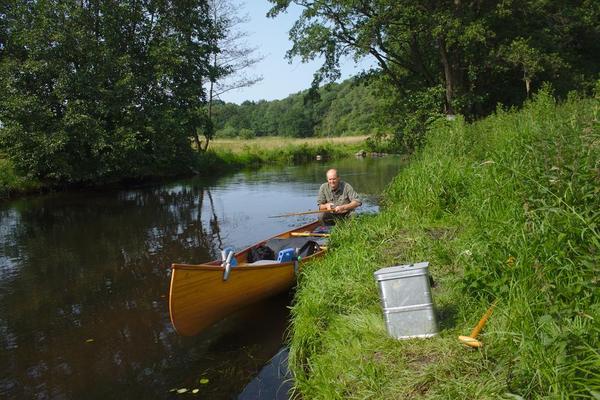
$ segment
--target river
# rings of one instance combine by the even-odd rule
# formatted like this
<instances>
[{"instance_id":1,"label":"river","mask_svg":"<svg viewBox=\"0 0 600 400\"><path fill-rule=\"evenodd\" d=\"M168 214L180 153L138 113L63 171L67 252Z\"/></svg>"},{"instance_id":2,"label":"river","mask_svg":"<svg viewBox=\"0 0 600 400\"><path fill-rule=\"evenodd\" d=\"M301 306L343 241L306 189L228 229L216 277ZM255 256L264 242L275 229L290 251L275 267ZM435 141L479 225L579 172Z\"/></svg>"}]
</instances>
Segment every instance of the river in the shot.
<instances>
[{"instance_id":1,"label":"river","mask_svg":"<svg viewBox=\"0 0 600 400\"><path fill-rule=\"evenodd\" d=\"M154 399L198 397L207 399L286 399L290 382L286 381L284 339L289 320L288 307L294 293L287 293L249 307L194 337L181 337L171 327L168 311L169 266L172 262L199 263L214 259L223 246L243 247L311 220L314 216L268 218L278 214L315 209L318 186L325 181L325 171L334 164L315 162L307 165L249 170L218 178L197 178L142 185L125 189L79 191L28 197L0 204L0 392L0 397L8 399ZM336 160L342 180L348 181L365 198L360 212L377 212L380 193L403 166L398 157Z\"/></svg>"}]
</instances>

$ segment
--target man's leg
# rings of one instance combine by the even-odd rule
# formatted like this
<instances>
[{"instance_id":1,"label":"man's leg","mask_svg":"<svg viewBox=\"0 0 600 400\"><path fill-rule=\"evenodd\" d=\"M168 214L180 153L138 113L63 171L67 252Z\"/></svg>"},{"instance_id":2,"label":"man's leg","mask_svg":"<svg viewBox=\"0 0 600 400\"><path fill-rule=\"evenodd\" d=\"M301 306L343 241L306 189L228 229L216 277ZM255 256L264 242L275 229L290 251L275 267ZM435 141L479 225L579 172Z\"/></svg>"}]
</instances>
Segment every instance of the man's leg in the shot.
<instances>
[{"instance_id":1,"label":"man's leg","mask_svg":"<svg viewBox=\"0 0 600 400\"><path fill-rule=\"evenodd\" d=\"M335 218L334 214L327 212L325 213L323 213L319 214L319 221L320 221L322 225L329 225L327 226L335 225Z\"/></svg>"}]
</instances>

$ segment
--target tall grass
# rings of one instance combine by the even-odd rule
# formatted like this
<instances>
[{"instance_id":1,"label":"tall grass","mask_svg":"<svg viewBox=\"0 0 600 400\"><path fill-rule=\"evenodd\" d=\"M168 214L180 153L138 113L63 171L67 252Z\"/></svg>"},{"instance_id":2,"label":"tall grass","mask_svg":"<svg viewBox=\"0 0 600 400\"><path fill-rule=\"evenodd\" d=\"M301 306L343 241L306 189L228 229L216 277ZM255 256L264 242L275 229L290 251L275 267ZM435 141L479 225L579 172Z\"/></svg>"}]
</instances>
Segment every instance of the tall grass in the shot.
<instances>
[{"instance_id":1,"label":"tall grass","mask_svg":"<svg viewBox=\"0 0 600 400\"><path fill-rule=\"evenodd\" d=\"M566 398L592 398L600 393L600 312L599 284L600 236L600 105L597 99L571 99L558 106L548 92L544 92L518 112L498 110L494 116L469 126L462 121L441 122L431 131L426 147L387 189L385 210L377 216L357 219L336 230L328 257L304 269L293 311L290 360L297 391L307 398ZM386 335L373 272L384 266L413 263L427 259L435 281L434 298L440 319L440 336L426 340L394 341ZM483 334L484 350L472 351L462 347L455 336L468 334L493 300L499 303Z\"/></svg>"}]
</instances>

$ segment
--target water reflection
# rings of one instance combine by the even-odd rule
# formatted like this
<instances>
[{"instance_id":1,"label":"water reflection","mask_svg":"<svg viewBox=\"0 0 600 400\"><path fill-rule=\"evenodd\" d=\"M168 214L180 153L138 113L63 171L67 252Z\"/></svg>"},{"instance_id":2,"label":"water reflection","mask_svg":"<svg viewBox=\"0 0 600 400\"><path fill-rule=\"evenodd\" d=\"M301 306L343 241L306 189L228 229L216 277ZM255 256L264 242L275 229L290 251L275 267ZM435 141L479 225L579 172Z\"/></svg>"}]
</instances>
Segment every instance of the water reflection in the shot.
<instances>
[{"instance_id":1,"label":"water reflection","mask_svg":"<svg viewBox=\"0 0 600 400\"><path fill-rule=\"evenodd\" d=\"M56 194L21 200L0 206L0 369L4 372L0 378L0 396L4 398L126 398L141 396L151 399L169 397L176 388L199 389L199 395L210 398L232 398L242 391L243 387L280 348L287 320L287 294L251 307L197 337L184 339L174 332L169 322L167 300L169 265L173 262L202 262L212 259L223 245L242 247L296 225L311 218L273 219L271 215L314 208L317 188L324 179L325 164L242 172L219 180L193 179L127 190ZM400 167L396 159L352 160L337 165L343 175L359 192L367 194L366 210L377 208L373 195L379 193ZM208 379L209 384L200 385L200 378Z\"/></svg>"}]
</instances>

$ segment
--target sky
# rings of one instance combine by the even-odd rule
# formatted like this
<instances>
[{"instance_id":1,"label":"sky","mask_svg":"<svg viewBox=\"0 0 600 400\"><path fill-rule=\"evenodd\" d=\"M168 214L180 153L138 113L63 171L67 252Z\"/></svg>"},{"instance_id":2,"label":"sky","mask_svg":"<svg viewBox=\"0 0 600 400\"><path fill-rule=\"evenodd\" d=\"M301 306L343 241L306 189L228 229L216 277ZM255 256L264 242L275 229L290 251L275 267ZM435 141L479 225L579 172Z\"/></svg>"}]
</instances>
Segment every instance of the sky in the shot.
<instances>
[{"instance_id":1,"label":"sky","mask_svg":"<svg viewBox=\"0 0 600 400\"><path fill-rule=\"evenodd\" d=\"M304 64L296 57L291 64L285 58L285 54L292 46L288 33L293 24L301 13L301 9L296 6L291 6L287 13L281 14L274 18L265 17L272 5L266 0L246 0L246 2L240 5L238 15L242 16L247 15L249 22L239 26L239 30L249 33L246 42L249 47L258 47L257 53L265 58L248 71L248 75L253 76L262 75L263 80L250 87L230 91L219 96L222 100L239 104L247 100L253 101L283 99L289 95L309 88L312 82L314 72L320 67L321 62L317 61ZM371 65L374 61L366 59L358 64L350 59L344 62L342 66L342 80L357 74ZM239 4L239 0L234 2Z\"/></svg>"}]
</instances>

